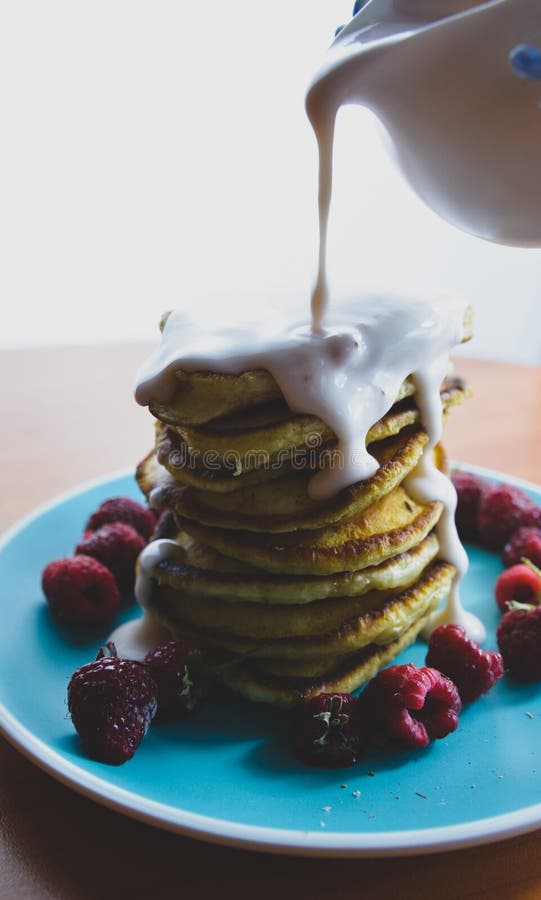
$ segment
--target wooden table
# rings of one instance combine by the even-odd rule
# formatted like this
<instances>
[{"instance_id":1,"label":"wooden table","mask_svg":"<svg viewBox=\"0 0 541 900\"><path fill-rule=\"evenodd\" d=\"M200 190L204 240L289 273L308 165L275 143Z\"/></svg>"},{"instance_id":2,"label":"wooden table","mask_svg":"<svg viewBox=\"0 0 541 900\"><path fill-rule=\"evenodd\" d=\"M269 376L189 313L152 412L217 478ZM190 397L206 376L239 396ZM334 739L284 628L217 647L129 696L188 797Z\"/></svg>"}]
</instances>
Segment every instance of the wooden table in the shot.
<instances>
[{"instance_id":1,"label":"wooden table","mask_svg":"<svg viewBox=\"0 0 541 900\"><path fill-rule=\"evenodd\" d=\"M482 897L538 900L541 895L541 831L494 845L427 857L381 860L325 860L279 857L209 845L163 832L111 812L63 787L19 755L4 741L0 741L0 900L35 898L158 897L185 896L191 899L294 897L312 900L357 900L361 896L406 900L421 895L451 900ZM137 408L131 397L133 374L150 347L141 345L11 351L0 354L0 373L3 432L0 478L0 527L4 527L46 499L89 478L134 465L151 445L152 429L147 411ZM480 464L541 482L541 369L460 360L456 368L472 380L476 397L451 417L445 442L453 458Z\"/></svg>"}]
</instances>

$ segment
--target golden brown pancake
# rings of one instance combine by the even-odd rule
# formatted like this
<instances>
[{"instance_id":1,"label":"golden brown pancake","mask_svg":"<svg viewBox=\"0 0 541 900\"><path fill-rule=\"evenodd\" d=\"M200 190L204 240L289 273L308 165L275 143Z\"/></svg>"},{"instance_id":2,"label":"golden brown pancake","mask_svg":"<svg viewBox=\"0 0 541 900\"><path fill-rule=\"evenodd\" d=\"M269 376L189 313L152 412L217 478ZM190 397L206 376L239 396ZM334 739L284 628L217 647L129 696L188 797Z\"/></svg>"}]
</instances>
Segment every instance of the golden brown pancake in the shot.
<instances>
[{"instance_id":1,"label":"golden brown pancake","mask_svg":"<svg viewBox=\"0 0 541 900\"><path fill-rule=\"evenodd\" d=\"M263 642L293 636L297 638L316 637L339 628L344 622L354 618L371 623L373 615L382 608L389 597L396 594L396 589L384 592L375 590L351 597L337 597L300 605L256 605L252 603L229 603L220 598L209 599L201 595L195 596L173 588L163 588L169 608L174 610L179 619L196 629L207 628L242 638L253 638ZM411 582L403 587L412 587Z\"/></svg>"},{"instance_id":2,"label":"golden brown pancake","mask_svg":"<svg viewBox=\"0 0 541 900\"><path fill-rule=\"evenodd\" d=\"M455 570L449 563L437 562L430 565L416 582L404 591L394 592L372 592L359 598L348 598L341 605L337 599L303 607L281 609L275 606L267 612L279 614L282 622L290 615L291 627L297 628L299 632L287 631L284 637L269 635L269 617L261 628L257 628L257 615L251 614L246 629L238 615L234 622L242 630L251 629L260 633L256 636L236 635L226 617L216 621L216 603L202 610L202 615L197 615L197 604L186 605L180 592L154 583L149 603L149 611L175 633L195 635L213 646L237 654L257 653L259 659L307 660L324 656L349 654L371 644L385 645L393 641L417 620L439 605L450 589ZM333 609L337 610L337 615L333 617Z\"/></svg>"},{"instance_id":3,"label":"golden brown pancake","mask_svg":"<svg viewBox=\"0 0 541 900\"><path fill-rule=\"evenodd\" d=\"M435 526L442 512L442 504L438 502L422 505L415 503L402 487L398 487L348 522L331 525L317 531L300 531L276 535L212 528L182 517L177 517L178 527L200 542L231 558L241 560L266 571L284 574L328 575L334 573L355 571L378 564L410 549L424 539Z\"/></svg>"},{"instance_id":4,"label":"golden brown pancake","mask_svg":"<svg viewBox=\"0 0 541 900\"><path fill-rule=\"evenodd\" d=\"M338 692L351 693L375 676L379 669L391 663L397 655L413 643L426 622L427 617L423 616L397 638L386 646L370 645L353 654L347 655L324 673L311 677L279 676L264 672L257 664L243 663L226 668L221 676L230 689L255 702L265 702L283 708L291 708L322 692Z\"/></svg>"},{"instance_id":5,"label":"golden brown pancake","mask_svg":"<svg viewBox=\"0 0 541 900\"><path fill-rule=\"evenodd\" d=\"M161 585L170 587L187 596L221 601L224 607L240 604L268 605L275 606L300 605L336 597L356 597L371 591L387 591L405 587L414 582L436 557L440 547L434 532L409 550L380 564L354 572L346 572L329 576L291 576L268 573L242 562L228 558L180 532L176 537L179 554L174 558L164 559L154 570L154 579Z\"/></svg>"},{"instance_id":6,"label":"golden brown pancake","mask_svg":"<svg viewBox=\"0 0 541 900\"><path fill-rule=\"evenodd\" d=\"M371 446L370 450L381 465L369 480L357 482L326 501L313 501L308 494L308 486L313 471L292 472L278 479L226 494L212 493L181 485L158 463L155 456L149 456L139 465L136 477L141 488L155 507L171 509L178 515L215 527L271 533L289 532L300 529L318 529L337 522L351 519L399 485L417 464L428 439L423 429L406 429L394 437Z\"/></svg>"}]
</instances>

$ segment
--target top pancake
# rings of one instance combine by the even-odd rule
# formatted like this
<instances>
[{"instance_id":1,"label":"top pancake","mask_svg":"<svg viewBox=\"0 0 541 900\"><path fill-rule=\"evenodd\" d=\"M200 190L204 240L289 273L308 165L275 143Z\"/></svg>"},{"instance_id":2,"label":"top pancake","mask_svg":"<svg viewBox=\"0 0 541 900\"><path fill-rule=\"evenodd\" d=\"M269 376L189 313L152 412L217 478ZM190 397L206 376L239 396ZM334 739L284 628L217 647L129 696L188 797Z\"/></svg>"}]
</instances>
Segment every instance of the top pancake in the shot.
<instances>
[{"instance_id":1,"label":"top pancake","mask_svg":"<svg viewBox=\"0 0 541 900\"><path fill-rule=\"evenodd\" d=\"M175 370L176 389L172 398L167 403L152 399L149 404L149 409L156 418L168 424L200 424L244 410L248 410L270 402L283 399L279 386L269 372L263 369L247 371L237 375L227 375L210 372L190 372L180 369ZM465 313L463 341L470 339L472 334L472 311L469 306ZM397 400L410 396L415 392L415 386L412 378L407 378L403 385Z\"/></svg>"}]
</instances>

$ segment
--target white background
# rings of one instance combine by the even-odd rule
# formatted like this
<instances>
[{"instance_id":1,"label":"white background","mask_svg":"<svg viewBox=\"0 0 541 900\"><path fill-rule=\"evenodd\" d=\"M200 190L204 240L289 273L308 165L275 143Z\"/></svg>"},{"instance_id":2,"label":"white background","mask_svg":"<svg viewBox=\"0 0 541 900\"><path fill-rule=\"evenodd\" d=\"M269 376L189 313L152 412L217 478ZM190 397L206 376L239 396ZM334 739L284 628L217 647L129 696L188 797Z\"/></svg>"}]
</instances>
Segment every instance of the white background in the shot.
<instances>
[{"instance_id":1,"label":"white background","mask_svg":"<svg viewBox=\"0 0 541 900\"><path fill-rule=\"evenodd\" d=\"M308 297L316 256L316 147L303 107L304 90L332 38L335 26L349 17L352 3L335 0L241 0L194 2L95 0L18 0L0 5L1 232L0 296L3 302L0 346L152 338L162 310L206 297L223 304L238 293L264 303L266 298ZM418 202L389 162L369 114L355 107L342 112L338 126L330 245L330 274L335 291L360 292L368 288L462 292L477 309L476 339L467 352L482 356L541 363L541 252L492 246L453 230Z\"/></svg>"}]
</instances>

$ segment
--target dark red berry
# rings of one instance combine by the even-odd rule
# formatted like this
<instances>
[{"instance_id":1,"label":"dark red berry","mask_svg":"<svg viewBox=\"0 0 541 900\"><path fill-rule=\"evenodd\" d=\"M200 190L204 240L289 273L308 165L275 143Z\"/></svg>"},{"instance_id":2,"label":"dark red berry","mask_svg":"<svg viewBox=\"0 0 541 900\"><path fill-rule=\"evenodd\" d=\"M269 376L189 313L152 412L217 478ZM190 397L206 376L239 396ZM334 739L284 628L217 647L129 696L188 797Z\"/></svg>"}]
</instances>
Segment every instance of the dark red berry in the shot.
<instances>
[{"instance_id":1,"label":"dark red berry","mask_svg":"<svg viewBox=\"0 0 541 900\"><path fill-rule=\"evenodd\" d=\"M156 684L145 666L131 660L105 656L80 668L73 674L68 687L68 708L74 725L79 735L84 751L92 758L112 764L120 764L131 758L147 731L157 709Z\"/></svg>"},{"instance_id":2,"label":"dark red berry","mask_svg":"<svg viewBox=\"0 0 541 900\"><path fill-rule=\"evenodd\" d=\"M158 717L162 720L170 720L182 717L202 704L210 692L212 681L212 668L208 651L197 643L187 640L175 640L162 645L148 653L144 661L156 683L158 691Z\"/></svg>"},{"instance_id":3,"label":"dark red berry","mask_svg":"<svg viewBox=\"0 0 541 900\"><path fill-rule=\"evenodd\" d=\"M541 680L541 606L536 606L531 608L521 609L512 609L503 616L497 630L497 637L498 645L504 661L505 668L519 680L527 682Z\"/></svg>"},{"instance_id":4,"label":"dark red berry","mask_svg":"<svg viewBox=\"0 0 541 900\"><path fill-rule=\"evenodd\" d=\"M528 527L537 528L541 530L541 507L537 505L532 505L532 508L524 515L523 526Z\"/></svg>"},{"instance_id":5,"label":"dark red berry","mask_svg":"<svg viewBox=\"0 0 541 900\"><path fill-rule=\"evenodd\" d=\"M511 602L536 605L541 601L541 576L526 564L520 564L511 567L500 574L496 582L495 591L496 602L501 611L506 612Z\"/></svg>"},{"instance_id":6,"label":"dark red berry","mask_svg":"<svg viewBox=\"0 0 541 900\"><path fill-rule=\"evenodd\" d=\"M487 481L472 473L464 471L456 471L452 473L451 479L457 492L457 503L455 519L459 535L463 540L476 541L478 537L478 513L481 499L488 486Z\"/></svg>"},{"instance_id":7,"label":"dark red berry","mask_svg":"<svg viewBox=\"0 0 541 900\"><path fill-rule=\"evenodd\" d=\"M135 576L135 564L138 556L146 544L145 540L141 536L135 529L128 525L119 522L105 525L83 538L76 548L76 554L83 554L93 557L103 563L113 574L120 590L124 595L133 591Z\"/></svg>"},{"instance_id":8,"label":"dark red berry","mask_svg":"<svg viewBox=\"0 0 541 900\"><path fill-rule=\"evenodd\" d=\"M523 526L513 532L505 546L502 557L504 565L508 567L521 562L522 558L526 558L536 566L541 569L541 528Z\"/></svg>"},{"instance_id":9,"label":"dark red berry","mask_svg":"<svg viewBox=\"0 0 541 900\"><path fill-rule=\"evenodd\" d=\"M42 587L52 614L58 622L72 626L100 626L110 621L118 612L120 605L120 594L114 578L110 571L96 559L83 555L51 561L42 572Z\"/></svg>"},{"instance_id":10,"label":"dark red berry","mask_svg":"<svg viewBox=\"0 0 541 900\"><path fill-rule=\"evenodd\" d=\"M533 507L533 503L523 491L513 486L504 484L496 484L488 487L481 498L478 516L478 527L479 539L483 546L490 550L501 551L511 534L524 523L525 516L530 513Z\"/></svg>"},{"instance_id":11,"label":"dark red berry","mask_svg":"<svg viewBox=\"0 0 541 900\"><path fill-rule=\"evenodd\" d=\"M133 527L147 542L152 535L156 525L156 518L151 510L130 498L124 497L117 497L106 500L102 503L96 512L91 515L86 525L85 531L96 531L104 525L118 522L122 522Z\"/></svg>"},{"instance_id":12,"label":"dark red berry","mask_svg":"<svg viewBox=\"0 0 541 900\"><path fill-rule=\"evenodd\" d=\"M451 624L438 627L431 634L426 661L427 666L437 669L453 681L459 692L462 702L472 702L490 689L503 674L503 660L499 653L486 651L468 637L465 631L461 626Z\"/></svg>"},{"instance_id":13,"label":"dark red berry","mask_svg":"<svg viewBox=\"0 0 541 900\"><path fill-rule=\"evenodd\" d=\"M321 693L302 704L295 712L294 733L293 738L296 755L304 762L314 766L329 768L353 767L360 759L362 743L357 699L346 693Z\"/></svg>"},{"instance_id":14,"label":"dark red berry","mask_svg":"<svg viewBox=\"0 0 541 900\"><path fill-rule=\"evenodd\" d=\"M367 685L360 698L363 713L382 734L407 746L421 748L427 746L432 740L442 738L456 729L462 704L457 688L451 680L436 669L407 664L392 666L383 670Z\"/></svg>"}]
</instances>

